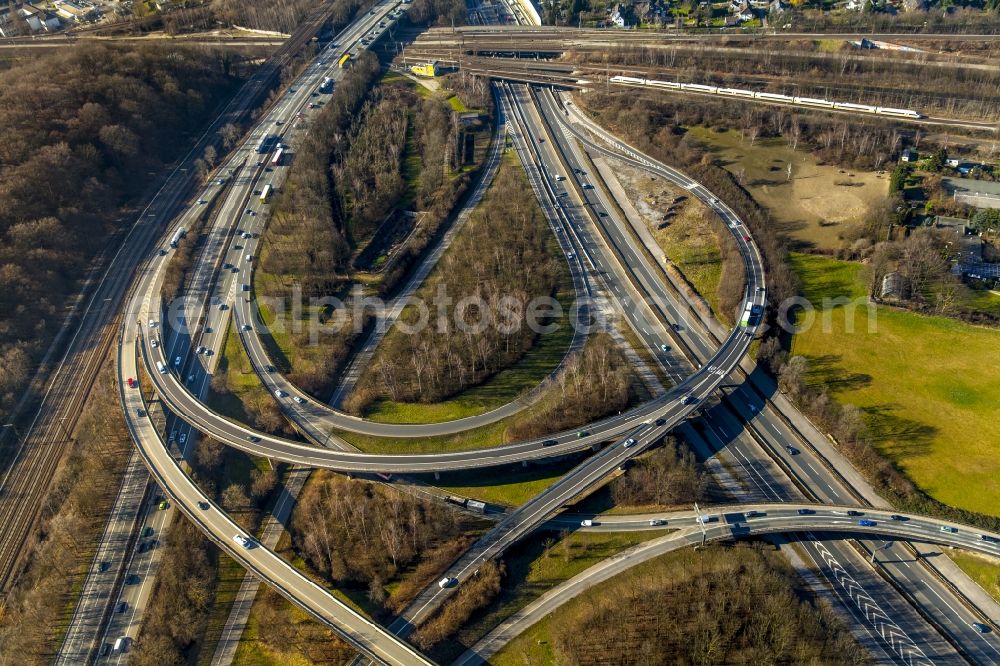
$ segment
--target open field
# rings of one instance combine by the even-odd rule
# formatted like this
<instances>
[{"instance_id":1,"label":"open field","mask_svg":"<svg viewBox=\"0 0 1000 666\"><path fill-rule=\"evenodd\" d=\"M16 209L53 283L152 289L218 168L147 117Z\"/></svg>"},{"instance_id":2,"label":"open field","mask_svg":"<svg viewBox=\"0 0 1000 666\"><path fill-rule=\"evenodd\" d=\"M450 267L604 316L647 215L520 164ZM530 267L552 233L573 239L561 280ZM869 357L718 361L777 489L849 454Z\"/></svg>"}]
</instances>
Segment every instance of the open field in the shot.
<instances>
[{"instance_id":1,"label":"open field","mask_svg":"<svg viewBox=\"0 0 1000 666\"><path fill-rule=\"evenodd\" d=\"M748 140L742 140L739 131L718 132L702 127L691 127L688 134L712 152L741 182L759 203L770 210L782 233L801 249L835 250L841 247L840 234L862 221L867 211L888 196L888 174L846 170L839 167L819 164L815 158L805 151L793 150L783 138L758 139L752 146ZM787 179L791 164L791 181Z\"/></svg>"},{"instance_id":2,"label":"open field","mask_svg":"<svg viewBox=\"0 0 1000 666\"><path fill-rule=\"evenodd\" d=\"M809 359L809 384L827 386L838 400L856 405L864 411L873 445L928 494L946 504L995 516L1000 515L1000 406L995 399L1000 392L1000 375L994 362L1000 342L999 330L977 327L943 317L925 316L885 307L875 307L874 332L869 332L865 307L855 309L854 333L847 332L845 307L832 308L827 314L829 326L823 326L824 316L817 316L814 325L792 338L791 353ZM840 297L863 298L866 290L861 265L810 255L793 254L790 262L802 279L804 296L818 308L824 298Z\"/></svg>"},{"instance_id":3,"label":"open field","mask_svg":"<svg viewBox=\"0 0 1000 666\"><path fill-rule=\"evenodd\" d=\"M649 230L666 257L680 270L695 289L709 304L718 317L720 310L718 293L722 270L721 253L718 239L706 217L711 214L705 205L695 199L687 197L685 191L660 178L651 177L635 168L619 161L613 161L615 172L633 205L646 222ZM677 211L663 230L657 228L677 196L685 198L673 208Z\"/></svg>"},{"instance_id":4,"label":"open field","mask_svg":"<svg viewBox=\"0 0 1000 666\"><path fill-rule=\"evenodd\" d=\"M981 554L962 551L952 551L947 554L959 567L994 598L1000 603L1000 558L991 558Z\"/></svg>"}]
</instances>

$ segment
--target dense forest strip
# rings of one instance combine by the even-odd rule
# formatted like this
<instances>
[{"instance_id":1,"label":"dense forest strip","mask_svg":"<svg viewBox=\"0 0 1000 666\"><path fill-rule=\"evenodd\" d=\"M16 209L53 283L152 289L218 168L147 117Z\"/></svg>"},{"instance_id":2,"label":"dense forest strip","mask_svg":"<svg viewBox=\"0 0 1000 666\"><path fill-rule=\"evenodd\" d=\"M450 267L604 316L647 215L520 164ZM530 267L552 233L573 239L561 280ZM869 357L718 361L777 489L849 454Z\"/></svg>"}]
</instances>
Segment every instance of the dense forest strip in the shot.
<instances>
[{"instance_id":1,"label":"dense forest strip","mask_svg":"<svg viewBox=\"0 0 1000 666\"><path fill-rule=\"evenodd\" d=\"M61 322L64 302L78 287L78 281L113 234L126 228L123 207L134 201L149 181L135 175L157 170L175 156L240 82L227 73L227 56L206 49L120 48L104 45L85 45L18 65L0 75L0 125L8 129L0 146L0 275L0 400L6 409L15 403L17 394L24 389L36 363Z\"/></svg>"},{"instance_id":2,"label":"dense forest strip","mask_svg":"<svg viewBox=\"0 0 1000 666\"><path fill-rule=\"evenodd\" d=\"M607 663L607 654L627 655L645 663L677 662L715 664L799 663L866 664L869 658L829 606L809 593L786 561L767 546L754 544L726 548L718 546L697 550L686 549L651 560L613 578L555 610L544 623L531 628L491 659L491 663L568 663L584 665Z\"/></svg>"},{"instance_id":3,"label":"dense forest strip","mask_svg":"<svg viewBox=\"0 0 1000 666\"><path fill-rule=\"evenodd\" d=\"M429 305L442 288L447 292L450 303L442 303L435 315L435 322L444 317L445 325L417 325L420 317L415 307L404 310L395 329L388 334L371 368L350 401L352 409L362 410L372 401L382 397L401 402L436 402L478 384L515 363L535 344L536 335L523 319L530 301L537 297L554 297L562 282L559 251L549 227L535 201L522 197L526 184L522 170L507 165L500 170L482 202L417 294Z\"/></svg>"}]
</instances>

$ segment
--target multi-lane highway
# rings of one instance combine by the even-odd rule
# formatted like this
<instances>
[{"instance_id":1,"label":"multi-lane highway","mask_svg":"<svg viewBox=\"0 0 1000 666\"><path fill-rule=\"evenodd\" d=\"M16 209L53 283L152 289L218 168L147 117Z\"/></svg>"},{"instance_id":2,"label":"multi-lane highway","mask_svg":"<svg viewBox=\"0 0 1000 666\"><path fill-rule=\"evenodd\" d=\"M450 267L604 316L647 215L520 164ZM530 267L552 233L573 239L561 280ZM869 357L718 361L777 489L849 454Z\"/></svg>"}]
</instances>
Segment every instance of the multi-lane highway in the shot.
<instances>
[{"instance_id":1,"label":"multi-lane highway","mask_svg":"<svg viewBox=\"0 0 1000 666\"><path fill-rule=\"evenodd\" d=\"M342 451L327 451L258 433L208 410L187 386L205 376L193 372L202 359L191 354L191 332L203 337L224 330L235 303L244 303L242 284L255 252L255 212L262 210L251 201L266 169L251 167L249 152L234 164L233 179L245 199L222 210L227 219L251 218L240 234L221 234L220 243L231 242L229 280L218 285L225 297L184 312L175 346L164 352L165 344L151 345L163 325L156 287L163 261L152 260L138 281L137 296L123 329L121 372L134 371L145 362L154 385L169 406L204 431L233 446L272 458L348 471L434 471L489 466L562 454L613 441L531 502L506 517L448 572L459 584L483 562L535 528L567 502L606 481L608 473L652 443L708 400L722 380L740 365L758 319L728 335L718 349L705 347L705 364L665 396L632 413L589 426L592 436L579 438L575 432L562 434L556 447L533 442L462 453L415 456L378 456ZM329 595L306 586L298 572L276 566L268 549L258 546L248 550L255 558L237 550L238 558L295 601L320 617L375 659L412 658L398 651L404 648L369 623L330 603ZM230 551L233 524L218 512L181 472L135 401L138 394L122 387L122 394L131 426L144 455L158 478L168 482L167 491L197 523ZM755 310L764 308L763 271L759 254L738 217L700 185L675 172L676 181L720 214L732 232L748 267L747 306ZM657 294L660 278L632 248L631 240L616 241L606 229L616 252L632 251L635 261L630 278L609 285L613 292L636 290ZM524 107L528 102L526 90L504 92L506 111L517 116L520 128L515 134L521 155L541 159ZM454 588L430 588L392 628L402 631L427 616ZM611 208L598 190L581 196L589 208ZM279 115L301 107L305 97L292 90L286 104L278 107ZM576 198L591 190L575 171ZM304 76L318 76L329 63L321 59ZM252 138L258 139L269 130L270 115ZM574 149L561 146L562 160ZM175 375L174 348L180 352ZM314 79L297 84L307 89ZM266 371L265 357L257 360ZM168 371L158 372L157 361ZM216 270L200 266L199 272ZM647 335L657 335L647 327Z\"/></svg>"},{"instance_id":2,"label":"multi-lane highway","mask_svg":"<svg viewBox=\"0 0 1000 666\"><path fill-rule=\"evenodd\" d=\"M661 523L645 529L671 529L672 533L638 545L603 561L549 591L501 623L473 646L454 663L464 666L481 663L497 652L502 646L563 604L587 590L630 568L671 551L708 541L737 539L777 532L827 535L849 532L852 537L867 533L894 538L903 538L961 547L995 555L999 552L997 535L971 530L953 523L854 507L818 507L814 505L762 504L750 505L706 507L699 513L704 523L696 522L696 514L692 511L659 514L633 519L635 527L642 527L641 520L655 519ZM995 662L1000 656L1000 651L983 653L983 663ZM917 663L933 663L924 656L913 653ZM886 560L888 556L876 553L877 560ZM616 516L614 522L619 525L625 518ZM858 525L861 520L872 525ZM601 522L595 518L595 527Z\"/></svg>"}]
</instances>

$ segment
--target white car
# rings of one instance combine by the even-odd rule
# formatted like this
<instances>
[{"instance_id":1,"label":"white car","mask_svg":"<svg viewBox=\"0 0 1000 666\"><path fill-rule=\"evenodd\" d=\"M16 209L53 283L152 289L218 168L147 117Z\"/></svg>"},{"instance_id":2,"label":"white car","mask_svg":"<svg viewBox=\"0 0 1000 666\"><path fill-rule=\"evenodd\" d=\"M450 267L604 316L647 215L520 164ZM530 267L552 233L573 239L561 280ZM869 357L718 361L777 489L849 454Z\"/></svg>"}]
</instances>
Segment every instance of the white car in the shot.
<instances>
[{"instance_id":1,"label":"white car","mask_svg":"<svg viewBox=\"0 0 1000 666\"><path fill-rule=\"evenodd\" d=\"M151 339L150 344L152 348L156 348L160 345L159 344L158 340L154 338L155 339Z\"/></svg>"},{"instance_id":2,"label":"white car","mask_svg":"<svg viewBox=\"0 0 1000 666\"><path fill-rule=\"evenodd\" d=\"M440 580L438 584L441 589L445 589L454 586L458 582L457 579L447 577Z\"/></svg>"},{"instance_id":3,"label":"white car","mask_svg":"<svg viewBox=\"0 0 1000 666\"><path fill-rule=\"evenodd\" d=\"M300 404L304 404L304 399L299 396L293 396L293 400L297 403Z\"/></svg>"},{"instance_id":4,"label":"white car","mask_svg":"<svg viewBox=\"0 0 1000 666\"><path fill-rule=\"evenodd\" d=\"M624 448L628 448L632 446L637 442L634 438L629 438L625 441Z\"/></svg>"},{"instance_id":5,"label":"white car","mask_svg":"<svg viewBox=\"0 0 1000 666\"><path fill-rule=\"evenodd\" d=\"M186 443L187 439L187 433L185 432L180 434L178 441L180 445L184 445Z\"/></svg>"},{"instance_id":6,"label":"white car","mask_svg":"<svg viewBox=\"0 0 1000 666\"><path fill-rule=\"evenodd\" d=\"M286 395L283 391L279 389L275 389L274 392L275 397L280 398L282 398L286 396Z\"/></svg>"},{"instance_id":7,"label":"white car","mask_svg":"<svg viewBox=\"0 0 1000 666\"><path fill-rule=\"evenodd\" d=\"M155 328L156 324L156 321L152 319L151 318L148 322L148 326L150 329Z\"/></svg>"},{"instance_id":8,"label":"white car","mask_svg":"<svg viewBox=\"0 0 1000 666\"><path fill-rule=\"evenodd\" d=\"M252 548L253 543L251 539L239 534L233 536L234 541L241 546L246 549Z\"/></svg>"}]
</instances>

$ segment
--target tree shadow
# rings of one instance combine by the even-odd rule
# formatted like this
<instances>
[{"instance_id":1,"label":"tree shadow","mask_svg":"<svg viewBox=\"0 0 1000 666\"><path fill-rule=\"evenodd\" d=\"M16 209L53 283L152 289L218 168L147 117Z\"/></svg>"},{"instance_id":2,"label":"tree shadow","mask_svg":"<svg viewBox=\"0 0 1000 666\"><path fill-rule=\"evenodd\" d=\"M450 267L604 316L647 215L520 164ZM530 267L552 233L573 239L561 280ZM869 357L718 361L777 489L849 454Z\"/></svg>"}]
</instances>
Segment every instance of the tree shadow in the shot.
<instances>
[{"instance_id":1,"label":"tree shadow","mask_svg":"<svg viewBox=\"0 0 1000 666\"><path fill-rule=\"evenodd\" d=\"M864 388L870 386L872 382L872 376L864 373L852 373L837 365L843 358L839 355L830 354L828 355L807 357L808 363L808 370L806 374L806 380L808 385L813 388L820 388L825 387L834 392L850 391Z\"/></svg>"},{"instance_id":2,"label":"tree shadow","mask_svg":"<svg viewBox=\"0 0 1000 666\"><path fill-rule=\"evenodd\" d=\"M872 442L892 442L890 447L894 455L906 456L925 455L930 452L932 442L939 432L936 427L900 416L895 412L901 408L898 404L888 403L862 408L866 418L868 437Z\"/></svg>"}]
</instances>

